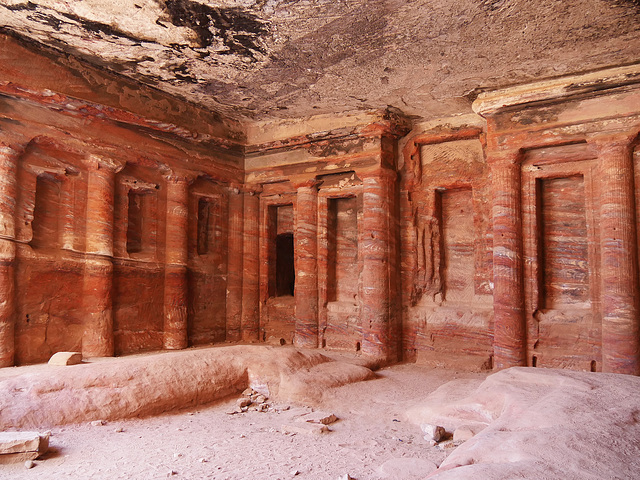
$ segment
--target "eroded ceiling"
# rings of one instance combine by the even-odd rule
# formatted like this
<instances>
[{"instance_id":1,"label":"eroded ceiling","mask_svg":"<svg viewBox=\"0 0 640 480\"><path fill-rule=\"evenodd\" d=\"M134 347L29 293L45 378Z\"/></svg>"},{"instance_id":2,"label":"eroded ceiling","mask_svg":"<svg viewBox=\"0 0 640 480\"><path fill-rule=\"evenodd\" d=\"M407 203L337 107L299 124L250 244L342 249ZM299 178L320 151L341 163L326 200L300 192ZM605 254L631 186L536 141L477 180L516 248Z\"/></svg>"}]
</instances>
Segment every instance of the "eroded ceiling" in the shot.
<instances>
[{"instance_id":1,"label":"eroded ceiling","mask_svg":"<svg viewBox=\"0 0 640 480\"><path fill-rule=\"evenodd\" d=\"M0 0L0 24L10 32L71 54L233 118L257 120L304 117L316 114L380 108L390 105L419 118L428 119L470 111L474 92L565 74L640 61L640 0L416 0L412 1L388 0L100 0L36 1Z\"/></svg>"}]
</instances>

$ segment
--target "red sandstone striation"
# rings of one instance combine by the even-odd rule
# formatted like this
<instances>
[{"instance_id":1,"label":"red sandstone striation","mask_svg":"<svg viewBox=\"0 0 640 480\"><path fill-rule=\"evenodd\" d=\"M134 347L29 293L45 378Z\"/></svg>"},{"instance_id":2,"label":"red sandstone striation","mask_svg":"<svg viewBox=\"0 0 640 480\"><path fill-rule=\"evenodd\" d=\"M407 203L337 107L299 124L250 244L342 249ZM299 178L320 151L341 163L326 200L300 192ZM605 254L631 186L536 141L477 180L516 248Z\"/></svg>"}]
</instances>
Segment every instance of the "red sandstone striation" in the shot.
<instances>
[{"instance_id":1,"label":"red sandstone striation","mask_svg":"<svg viewBox=\"0 0 640 480\"><path fill-rule=\"evenodd\" d=\"M98 71L47 56L38 61L72 83L63 87L26 69L13 52L2 53L16 68L0 67L0 349L0 366L44 362L56 351L82 351L86 358L226 342L269 342L354 351L386 363L402 359L472 369L541 366L640 374L639 268L638 245L640 93L636 65L482 93L473 105L477 113L413 126L394 109L282 124L270 134L267 125L246 126L254 141L224 121L174 99L142 89L140 94L149 104L122 94L131 84ZM189 116L181 127L179 111Z\"/></svg>"}]
</instances>

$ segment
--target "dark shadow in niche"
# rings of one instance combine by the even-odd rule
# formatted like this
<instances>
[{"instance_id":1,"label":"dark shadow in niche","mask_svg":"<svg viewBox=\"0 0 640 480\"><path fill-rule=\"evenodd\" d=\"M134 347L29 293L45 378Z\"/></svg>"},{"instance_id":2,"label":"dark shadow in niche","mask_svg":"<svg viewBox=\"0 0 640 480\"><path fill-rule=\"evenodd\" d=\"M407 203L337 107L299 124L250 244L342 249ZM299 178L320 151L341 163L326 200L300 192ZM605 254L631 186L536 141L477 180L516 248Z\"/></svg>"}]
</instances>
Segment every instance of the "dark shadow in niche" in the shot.
<instances>
[{"instance_id":1,"label":"dark shadow in niche","mask_svg":"<svg viewBox=\"0 0 640 480\"><path fill-rule=\"evenodd\" d=\"M209 246L210 214L210 210L211 203L209 199L205 198L200 198L198 202L198 212L197 235L197 251L198 255L206 255L209 251Z\"/></svg>"},{"instance_id":2,"label":"dark shadow in niche","mask_svg":"<svg viewBox=\"0 0 640 480\"><path fill-rule=\"evenodd\" d=\"M276 296L285 296L294 295L295 283L294 254L294 241L292 233L284 233L276 236Z\"/></svg>"},{"instance_id":3,"label":"dark shadow in niche","mask_svg":"<svg viewBox=\"0 0 640 480\"><path fill-rule=\"evenodd\" d=\"M127 253L140 253L142 250L142 243L143 199L143 194L133 191L128 191L128 220L126 245Z\"/></svg>"},{"instance_id":4,"label":"dark shadow in niche","mask_svg":"<svg viewBox=\"0 0 640 480\"><path fill-rule=\"evenodd\" d=\"M57 247L58 241L58 225L60 206L60 182L55 179L52 175L44 173L38 176L36 180L36 186L32 228L33 235L30 244L34 248L53 248Z\"/></svg>"}]
</instances>

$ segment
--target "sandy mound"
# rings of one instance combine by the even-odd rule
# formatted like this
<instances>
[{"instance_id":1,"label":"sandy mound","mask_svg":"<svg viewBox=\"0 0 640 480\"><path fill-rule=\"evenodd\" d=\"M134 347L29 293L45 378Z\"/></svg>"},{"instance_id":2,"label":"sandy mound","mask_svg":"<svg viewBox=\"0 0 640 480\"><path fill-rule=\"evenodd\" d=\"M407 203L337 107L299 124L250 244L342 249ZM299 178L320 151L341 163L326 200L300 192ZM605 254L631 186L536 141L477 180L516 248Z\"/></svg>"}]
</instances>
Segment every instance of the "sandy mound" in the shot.
<instances>
[{"instance_id":1,"label":"sandy mound","mask_svg":"<svg viewBox=\"0 0 640 480\"><path fill-rule=\"evenodd\" d=\"M64 367L45 365L14 369L0 379L0 429L40 428L99 419L108 420L145 416L208 403L240 391L250 386L272 398L292 402L318 402L328 388L374 377L372 371L365 367L333 360L317 352L301 352L291 348L260 346L228 346L105 359L96 362Z\"/></svg>"},{"instance_id":2,"label":"sandy mound","mask_svg":"<svg viewBox=\"0 0 640 480\"><path fill-rule=\"evenodd\" d=\"M511 479L515 478L548 479L570 479L637 478L640 471L640 406L638 400L640 377L548 369L512 368L491 375L467 398L454 400L462 389L456 381L446 384L431 395L426 404L409 410L408 417L415 423L443 424L450 433L459 427L467 425L480 432L453 451L430 478L439 479Z\"/></svg>"}]
</instances>

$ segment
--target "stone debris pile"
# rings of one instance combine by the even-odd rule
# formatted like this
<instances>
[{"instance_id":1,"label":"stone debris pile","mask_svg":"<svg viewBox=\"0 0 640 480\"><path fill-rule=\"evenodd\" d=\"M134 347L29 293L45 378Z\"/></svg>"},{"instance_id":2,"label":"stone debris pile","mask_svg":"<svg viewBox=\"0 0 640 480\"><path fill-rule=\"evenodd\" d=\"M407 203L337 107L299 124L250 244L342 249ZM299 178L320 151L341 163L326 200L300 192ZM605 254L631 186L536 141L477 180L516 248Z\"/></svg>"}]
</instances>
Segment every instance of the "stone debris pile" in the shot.
<instances>
[{"instance_id":1,"label":"stone debris pile","mask_svg":"<svg viewBox=\"0 0 640 480\"><path fill-rule=\"evenodd\" d=\"M247 388L242 392L242 396L236 402L236 407L227 413L231 415L241 413L252 411L265 412L269 411L273 406L267 401L270 399L266 396L256 391L251 388Z\"/></svg>"}]
</instances>

